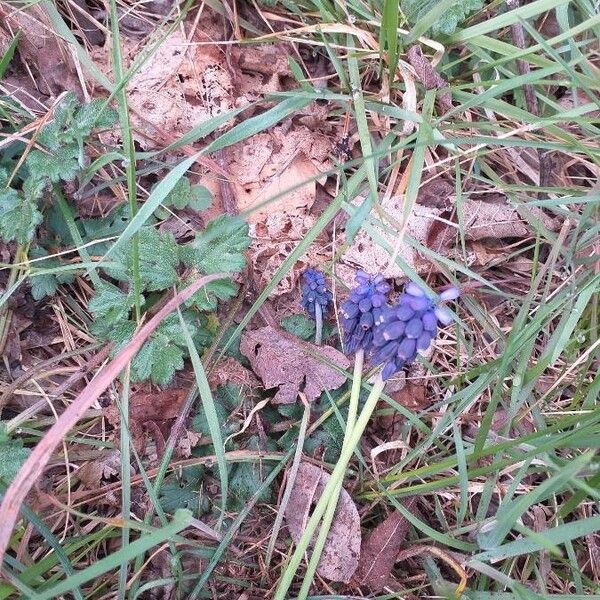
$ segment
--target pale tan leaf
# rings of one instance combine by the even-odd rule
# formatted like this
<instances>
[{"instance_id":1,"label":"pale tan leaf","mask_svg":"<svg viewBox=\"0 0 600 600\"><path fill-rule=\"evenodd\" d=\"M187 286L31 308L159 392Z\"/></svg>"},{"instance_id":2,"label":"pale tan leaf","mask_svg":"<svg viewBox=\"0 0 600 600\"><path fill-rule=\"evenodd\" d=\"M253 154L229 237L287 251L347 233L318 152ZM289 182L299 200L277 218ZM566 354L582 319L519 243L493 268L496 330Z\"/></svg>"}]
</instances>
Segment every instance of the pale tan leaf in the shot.
<instances>
[{"instance_id":1,"label":"pale tan leaf","mask_svg":"<svg viewBox=\"0 0 600 600\"><path fill-rule=\"evenodd\" d=\"M359 561L361 540L360 519L356 506L348 493L342 488L334 518L317 569L319 576L330 581L349 582L356 570ZM299 468L294 485L285 513L285 519L292 538L296 544L302 536L313 505L317 503L330 479L330 475L311 463L302 463Z\"/></svg>"}]
</instances>

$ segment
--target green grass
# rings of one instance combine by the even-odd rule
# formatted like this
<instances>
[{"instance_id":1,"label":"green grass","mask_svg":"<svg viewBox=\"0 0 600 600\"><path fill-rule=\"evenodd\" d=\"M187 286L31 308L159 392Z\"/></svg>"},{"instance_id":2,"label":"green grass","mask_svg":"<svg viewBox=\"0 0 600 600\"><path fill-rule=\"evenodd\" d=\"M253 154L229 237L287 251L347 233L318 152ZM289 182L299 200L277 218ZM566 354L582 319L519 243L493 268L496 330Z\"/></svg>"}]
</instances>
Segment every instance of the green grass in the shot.
<instances>
[{"instance_id":1,"label":"green grass","mask_svg":"<svg viewBox=\"0 0 600 600\"><path fill-rule=\"evenodd\" d=\"M324 583L313 575L317 562L304 554L323 514L334 517L327 501L342 483L360 507L364 536L391 511L399 510L411 524L409 547L433 547L457 560L467 575L466 599L600 598L598 571L589 566L589 548L600 532L598 454L600 428L598 219L600 198L595 187L600 165L598 110L600 106L597 51L600 19L588 0L537 0L510 11L499 2L488 2L484 20L475 13L441 42L446 51L437 69L448 80L454 103L451 111L440 115L435 91L404 79L407 48L428 36L428 28L453 2L440 3L412 28L392 0L307 0L259 4L265 21L288 24L290 31L260 31L240 14L237 22L248 37L268 33L270 41L287 38L331 59L333 73L325 90L314 88L297 55L290 56L298 89L274 94L208 120L161 149L137 150L127 87L138 70L195 8L190 3L175 9L128 66L118 3L110 2L112 75L103 73L58 6L43 0L53 29L118 108L122 147L97 149L87 173L96 193L117 185L132 219L100 255L80 235L59 183L54 191L71 239L51 256L69 260L58 267L28 257L25 244L2 265L3 289L0 299L0 340L9 333L17 296L35 276L77 273L77 282L63 286L49 303L60 317L64 339L51 351L64 355L12 389L10 379L2 375L0 408L13 436L33 446L54 420L51 411L17 409L12 394L49 402L59 414L73 392L54 399L46 391L53 376L66 377L82 364L65 334L69 331L76 345L92 342L85 302L100 265L131 244L180 179L197 168L197 161L303 115L315 100L326 104L330 122L340 125L346 110L350 112L357 156L325 173L339 186L301 240L296 241L271 278L248 302L224 307L212 323L217 340L205 354L198 353L184 324L195 383L182 408L188 428L203 406L207 426L196 456L177 457L177 439L166 438L163 452L151 461L138 447L129 413L133 388L127 370L110 393L120 401L119 434L110 433L98 407L88 412L53 458L44 489L57 503L24 506L2 569L1 598L141 598L170 589L176 598L238 597L244 592L267 598L343 599L358 593L349 585ZM247 445L251 432L228 441L228 426L242 424L262 392L239 387L233 400L209 384L216 361L236 353L237 341L278 287L342 211L348 215L348 237L362 230L410 277L434 289L450 281L464 287L455 325L445 330L414 383L425 386L427 405L409 408L385 392L375 410L375 419L401 418L394 434L407 448L374 471L370 455L360 453L383 434L364 414L355 430L357 412L372 388L365 376L360 387L350 371L346 389L310 408L285 415L268 406L253 420L265 431L260 451ZM409 220L425 186L443 176L455 187L455 206L442 217L455 223L451 253L404 235L404 241L427 257L434 269L418 273L384 236L404 232L379 201L403 177L404 218ZM294 478L302 445L334 422L347 433L339 460L319 459L334 477L297 548L281 522L289 494L281 474ZM531 226L530 238L508 242L482 265L471 252L465 201L487 195L505 198ZM440 556L425 554L394 566L395 583L402 594L452 596L457 575ZM118 446L121 472L94 497L76 478L87 451L98 461ZM552 183L542 186L528 178L523 151L566 158ZM193 468L205 469L190 495L201 511L164 511L165 492L185 483ZM27 123L22 111L0 99L2 126ZM326 249L325 272L333 272L345 242ZM541 114L528 112L522 88L533 85ZM21 33L0 57L0 76L5 76ZM138 257L134 250L135 315L141 319ZM268 446L285 429L298 433L284 449ZM525 50L514 45L509 28L521 25L528 41ZM231 3L209 2L235 29ZM169 169L146 195L144 177L165 168ZM250 480L254 490L236 505L238 482ZM215 527L222 536L218 542L200 534L202 524ZM556 90L565 98L579 91L586 95L565 109ZM418 496L420 513L406 510L401 499ZM548 230L536 209L560 221L560 227ZM552 36L539 28L541 16L556 25ZM397 596L384 589L364 597L383 599ZM519 75L516 59L528 62L532 72ZM284 193L265 201L274 211L284 199ZM501 427L493 420L501 411L507 419ZM180 148L191 145L195 150L182 158ZM416 84L415 110L408 101Z\"/></svg>"}]
</instances>

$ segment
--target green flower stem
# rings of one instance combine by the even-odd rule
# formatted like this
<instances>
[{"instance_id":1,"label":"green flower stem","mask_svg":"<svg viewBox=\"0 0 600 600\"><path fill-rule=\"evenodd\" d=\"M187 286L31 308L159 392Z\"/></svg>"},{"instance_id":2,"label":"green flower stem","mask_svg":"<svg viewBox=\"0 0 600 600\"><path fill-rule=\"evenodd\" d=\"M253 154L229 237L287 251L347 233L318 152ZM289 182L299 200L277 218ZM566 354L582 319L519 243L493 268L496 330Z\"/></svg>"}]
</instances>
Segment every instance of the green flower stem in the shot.
<instances>
[{"instance_id":1,"label":"green flower stem","mask_svg":"<svg viewBox=\"0 0 600 600\"><path fill-rule=\"evenodd\" d=\"M325 545L333 520L343 486L343 476L332 494L327 506L315 545L303 581L298 600L306 600ZM349 408L342 449L342 453L348 448L357 417L359 396L362 382L362 374L364 362L364 351L361 347L356 353L355 358L352 388L349 403Z\"/></svg>"},{"instance_id":2,"label":"green flower stem","mask_svg":"<svg viewBox=\"0 0 600 600\"><path fill-rule=\"evenodd\" d=\"M323 316L321 307L319 303L315 301L315 318L316 322L315 345L321 345L322 341Z\"/></svg>"},{"instance_id":3,"label":"green flower stem","mask_svg":"<svg viewBox=\"0 0 600 600\"><path fill-rule=\"evenodd\" d=\"M274 600L286 600L286 595L296 573L299 565L307 549L319 523L325 512L331 498L337 488L343 481L347 466L358 443L368 423L385 385L380 375L378 375L363 409L349 438L347 444L343 449L339 460L317 504L301 538L284 572L279 585L275 593Z\"/></svg>"}]
</instances>

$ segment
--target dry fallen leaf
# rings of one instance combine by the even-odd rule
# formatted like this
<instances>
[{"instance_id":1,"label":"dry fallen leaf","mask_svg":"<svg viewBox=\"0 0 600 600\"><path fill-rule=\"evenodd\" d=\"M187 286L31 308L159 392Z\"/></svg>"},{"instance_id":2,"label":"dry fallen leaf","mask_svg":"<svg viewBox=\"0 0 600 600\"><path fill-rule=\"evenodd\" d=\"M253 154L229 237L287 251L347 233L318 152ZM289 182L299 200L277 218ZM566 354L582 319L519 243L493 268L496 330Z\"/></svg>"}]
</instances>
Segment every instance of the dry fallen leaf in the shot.
<instances>
[{"instance_id":1,"label":"dry fallen leaf","mask_svg":"<svg viewBox=\"0 0 600 600\"><path fill-rule=\"evenodd\" d=\"M318 574L325 579L332 581L349 582L356 570L359 560L361 540L360 519L357 509L349 494L342 488L339 501L317 570ZM296 544L301 537L309 518L312 506L318 501L331 476L311 463L301 463L294 484L285 513L285 519L292 538Z\"/></svg>"},{"instance_id":2,"label":"dry fallen leaf","mask_svg":"<svg viewBox=\"0 0 600 600\"><path fill-rule=\"evenodd\" d=\"M100 487L103 482L117 476L120 472L120 468L121 454L119 450L112 450L104 453L100 458L87 462L80 467L77 472L77 476L85 485L89 489L96 489Z\"/></svg>"},{"instance_id":3,"label":"dry fallen leaf","mask_svg":"<svg viewBox=\"0 0 600 600\"><path fill-rule=\"evenodd\" d=\"M397 231L404 221L404 197L394 196L382 202L382 208L391 223L385 223L387 230L377 227L377 234L383 242L375 242L365 230L360 230L356 236L353 243L344 254L336 273L348 287L354 287L354 273L357 268L373 273L381 273L387 278L403 278L407 276L396 262L391 263L391 256L397 256L419 273L429 272L434 265L407 241L399 237ZM466 242L471 242L488 239L519 238L531 236L534 231L525 218L525 214L553 232L560 228L560 220L551 218L535 206L519 210L507 202L487 202L465 198L463 205L465 220L464 229ZM406 235L422 245L453 259L458 226L452 226L445 223L451 216L451 211L435 206L414 204L406 225Z\"/></svg>"},{"instance_id":4,"label":"dry fallen leaf","mask_svg":"<svg viewBox=\"0 0 600 600\"><path fill-rule=\"evenodd\" d=\"M249 331L243 334L240 345L241 352L248 358L254 371L261 379L266 389L279 388L272 401L277 404L290 404L296 401L299 391L303 392L309 402L317 399L324 390L337 389L346 382L346 376L338 371L349 369L350 363L346 356L331 346L317 346L303 342L283 331L268 326L260 329ZM326 363L334 364L336 368Z\"/></svg>"},{"instance_id":5,"label":"dry fallen leaf","mask_svg":"<svg viewBox=\"0 0 600 600\"><path fill-rule=\"evenodd\" d=\"M363 541L359 563L355 575L355 579L358 585L365 586L375 591L381 590L387 583L400 549L404 542L409 528L409 522L400 511L394 511L369 534ZM415 498L411 498L401 504L410 511L417 500Z\"/></svg>"}]
</instances>

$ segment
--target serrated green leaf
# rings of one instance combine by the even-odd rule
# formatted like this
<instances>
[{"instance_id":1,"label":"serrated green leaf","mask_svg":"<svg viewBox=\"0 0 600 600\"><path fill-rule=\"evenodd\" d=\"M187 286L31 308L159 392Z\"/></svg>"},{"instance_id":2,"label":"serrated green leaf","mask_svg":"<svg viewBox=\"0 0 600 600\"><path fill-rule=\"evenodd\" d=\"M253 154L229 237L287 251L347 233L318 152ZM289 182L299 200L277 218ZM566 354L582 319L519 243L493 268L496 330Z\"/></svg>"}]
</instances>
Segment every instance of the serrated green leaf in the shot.
<instances>
[{"instance_id":1,"label":"serrated green leaf","mask_svg":"<svg viewBox=\"0 0 600 600\"><path fill-rule=\"evenodd\" d=\"M254 494L274 467L265 462L257 462L238 463L235 467L230 479L230 490L228 508L234 511L239 511L243 509L246 503ZM247 449L257 450L260 449L260 444L257 436L254 436L248 440ZM270 502L272 498L272 490L266 489L262 495L257 499L261 502ZM276 449L276 444L268 438L267 442L268 450L272 450Z\"/></svg>"},{"instance_id":2,"label":"serrated green leaf","mask_svg":"<svg viewBox=\"0 0 600 600\"><path fill-rule=\"evenodd\" d=\"M135 299L132 292L126 293L116 286L108 282L103 281L96 289L94 297L90 300L88 305L90 311L97 320L102 320L105 325L111 326L119 322L127 320L131 310L135 305ZM143 303L143 297L139 299Z\"/></svg>"},{"instance_id":3,"label":"serrated green leaf","mask_svg":"<svg viewBox=\"0 0 600 600\"><path fill-rule=\"evenodd\" d=\"M22 442L19 440L10 439L10 437L6 432L6 427L4 423L0 423L0 481L7 486L14 478L23 464L30 454L30 450L22 446Z\"/></svg>"},{"instance_id":4,"label":"serrated green leaf","mask_svg":"<svg viewBox=\"0 0 600 600\"><path fill-rule=\"evenodd\" d=\"M229 272L233 273L241 271L245 265L245 258L243 252L250 246L250 239L248 235L248 225L244 220L238 217L229 215L222 215L209 222L204 231L198 232L194 241L189 244L181 250L182 259L186 265L197 268L202 274L209 274L221 272Z\"/></svg>"},{"instance_id":5,"label":"serrated green leaf","mask_svg":"<svg viewBox=\"0 0 600 600\"><path fill-rule=\"evenodd\" d=\"M162 486L160 492L159 501L164 511L171 513L180 508L187 508L197 514L199 506L199 490L204 474L204 469L200 467L190 467L183 470L180 477L173 477Z\"/></svg>"},{"instance_id":6,"label":"serrated green leaf","mask_svg":"<svg viewBox=\"0 0 600 600\"><path fill-rule=\"evenodd\" d=\"M0 236L7 242L14 240L20 244L26 244L32 240L37 226L41 223L43 217L37 206L37 203L24 196L12 188L0 189Z\"/></svg>"},{"instance_id":7,"label":"serrated green leaf","mask_svg":"<svg viewBox=\"0 0 600 600\"><path fill-rule=\"evenodd\" d=\"M79 147L75 144L69 144L50 151L32 150L29 154L26 160L26 164L31 177L35 179L41 179L48 178L51 182L70 181L74 179L81 168L78 161L79 155Z\"/></svg>"},{"instance_id":8,"label":"serrated green leaf","mask_svg":"<svg viewBox=\"0 0 600 600\"><path fill-rule=\"evenodd\" d=\"M155 383L161 386L165 386L170 383L176 371L182 369L184 365L184 352L180 347L163 336L155 336L149 341L145 343L132 363L133 381L141 381L150 379Z\"/></svg>"},{"instance_id":9,"label":"serrated green leaf","mask_svg":"<svg viewBox=\"0 0 600 600\"><path fill-rule=\"evenodd\" d=\"M223 279L211 282L203 287L190 298L185 306L196 306L199 310L210 311L216 311L219 300L226 301L237 296L239 286L230 280ZM184 287L186 287L196 278L191 278L186 281Z\"/></svg>"},{"instance_id":10,"label":"serrated green leaf","mask_svg":"<svg viewBox=\"0 0 600 600\"><path fill-rule=\"evenodd\" d=\"M59 285L73 282L75 278L75 274L69 273L59 272L55 274L51 273L37 274L31 276L30 281L32 297L36 300L40 300L45 297L54 295ZM34 263L35 269L50 269L62 266L62 262L56 258L50 257L42 261ZM48 256L48 252L43 248L39 247L30 248L29 254L29 258L36 259Z\"/></svg>"},{"instance_id":11,"label":"serrated green leaf","mask_svg":"<svg viewBox=\"0 0 600 600\"><path fill-rule=\"evenodd\" d=\"M435 34L451 35L455 30L457 26L475 11L480 10L483 6L483 0L457 0L444 11L442 16L432 25L431 30ZM411 25L414 25L438 4L441 0L401 0L401 7L402 11Z\"/></svg>"},{"instance_id":12,"label":"serrated green leaf","mask_svg":"<svg viewBox=\"0 0 600 600\"><path fill-rule=\"evenodd\" d=\"M203 186L197 185L192 186L188 178L183 176L176 184L163 201L162 205L181 210L188 206L199 211L204 210L210 206L212 202L212 195L208 189Z\"/></svg>"},{"instance_id":13,"label":"serrated green leaf","mask_svg":"<svg viewBox=\"0 0 600 600\"><path fill-rule=\"evenodd\" d=\"M100 339L114 342L115 345L111 352L111 356L115 356L132 338L136 330L136 322L129 320L120 322L113 325L109 325L102 319L94 320L90 327L90 332L95 336Z\"/></svg>"},{"instance_id":14,"label":"serrated green leaf","mask_svg":"<svg viewBox=\"0 0 600 600\"><path fill-rule=\"evenodd\" d=\"M112 109L108 108L103 99L95 99L90 102L79 107L74 114L73 120L70 126L70 130L76 139L82 139L89 136L93 129L109 127L118 122L118 113Z\"/></svg>"},{"instance_id":15,"label":"serrated green leaf","mask_svg":"<svg viewBox=\"0 0 600 600\"><path fill-rule=\"evenodd\" d=\"M179 279L176 268L179 262L177 243L171 233L161 233L151 227L145 227L139 231L139 272L143 289L150 291L162 291L174 285ZM119 247L113 254L113 262L102 267L108 275L122 281L133 281L133 266L132 247L129 243L126 247Z\"/></svg>"}]
</instances>

